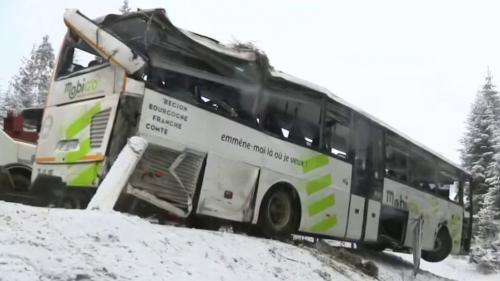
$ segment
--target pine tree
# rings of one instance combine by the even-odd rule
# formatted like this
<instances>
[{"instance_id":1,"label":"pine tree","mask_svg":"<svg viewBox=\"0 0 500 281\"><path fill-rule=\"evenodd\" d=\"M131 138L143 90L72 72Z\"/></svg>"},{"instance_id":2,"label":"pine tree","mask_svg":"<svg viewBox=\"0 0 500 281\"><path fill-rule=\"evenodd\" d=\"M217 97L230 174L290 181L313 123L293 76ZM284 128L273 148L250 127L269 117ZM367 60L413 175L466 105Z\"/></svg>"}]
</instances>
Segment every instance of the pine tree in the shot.
<instances>
[{"instance_id":1,"label":"pine tree","mask_svg":"<svg viewBox=\"0 0 500 281\"><path fill-rule=\"evenodd\" d=\"M120 7L119 11L123 14L127 14L131 12L131 10L129 6L128 0L124 0L121 7Z\"/></svg>"},{"instance_id":2,"label":"pine tree","mask_svg":"<svg viewBox=\"0 0 500 281\"><path fill-rule=\"evenodd\" d=\"M471 253L471 257L478 265L481 271L488 273L492 272L500 268L500 226L497 220L493 219L498 216L499 210L496 206L495 202L500 190L498 182L497 182L494 187L490 188L484 196L483 208L479 210L476 222L478 230L474 239L474 244Z\"/></svg>"},{"instance_id":3,"label":"pine tree","mask_svg":"<svg viewBox=\"0 0 500 281\"><path fill-rule=\"evenodd\" d=\"M49 90L52 74L54 67L54 59L55 61L54 51L51 44L50 44L48 35L46 35L42 38L42 42L36 50L34 59L35 71L35 80L34 80L36 87L36 102L35 106L40 107L45 105L46 100Z\"/></svg>"},{"instance_id":4,"label":"pine tree","mask_svg":"<svg viewBox=\"0 0 500 281\"><path fill-rule=\"evenodd\" d=\"M472 201L474 205L474 243L471 253L471 259L478 264L483 271L491 271L500 267L500 243L498 239L499 229L495 219L500 214L497 199L500 193L500 98L492 82L492 74L488 73L485 83L477 95L467 122L467 131L463 140L464 147L462 151L463 166L471 172L477 184L474 188Z\"/></svg>"},{"instance_id":5,"label":"pine tree","mask_svg":"<svg viewBox=\"0 0 500 281\"><path fill-rule=\"evenodd\" d=\"M6 116L5 103L5 101L4 103L6 93L3 89L1 85L0 86L0 119L2 119Z\"/></svg>"},{"instance_id":6,"label":"pine tree","mask_svg":"<svg viewBox=\"0 0 500 281\"><path fill-rule=\"evenodd\" d=\"M6 117L9 111L18 111L18 106L19 102L16 97L12 94L12 89L10 86L6 89L4 88L0 88L0 119L2 119ZM2 129L1 127L0 130Z\"/></svg>"},{"instance_id":7,"label":"pine tree","mask_svg":"<svg viewBox=\"0 0 500 281\"><path fill-rule=\"evenodd\" d=\"M490 186L487 179L493 175L491 169L491 164L494 160L496 142L495 137L496 129L500 123L500 99L497 91L492 83L492 76L488 74L484 85L477 95L469 116L467 122L466 134L462 140L463 148L461 151L461 156L464 167L471 172L477 183L478 183L473 191L474 214L482 207L483 197L488 190Z\"/></svg>"},{"instance_id":8,"label":"pine tree","mask_svg":"<svg viewBox=\"0 0 500 281\"><path fill-rule=\"evenodd\" d=\"M18 73L11 79L9 89L4 97L4 104L6 109L18 111L30 107L43 107L45 103L49 90L51 74L54 67L54 56L53 49L48 40L48 36L44 36L40 45L33 47L29 59L23 58L21 66Z\"/></svg>"}]
</instances>

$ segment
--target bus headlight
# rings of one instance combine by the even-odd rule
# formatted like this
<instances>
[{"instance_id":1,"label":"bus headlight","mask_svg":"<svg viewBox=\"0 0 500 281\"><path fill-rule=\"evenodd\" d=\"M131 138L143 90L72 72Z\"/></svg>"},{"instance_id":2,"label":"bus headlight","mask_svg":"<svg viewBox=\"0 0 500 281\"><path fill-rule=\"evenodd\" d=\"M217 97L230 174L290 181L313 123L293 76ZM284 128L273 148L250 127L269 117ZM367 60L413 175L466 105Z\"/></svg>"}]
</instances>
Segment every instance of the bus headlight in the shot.
<instances>
[{"instance_id":1,"label":"bus headlight","mask_svg":"<svg viewBox=\"0 0 500 281\"><path fill-rule=\"evenodd\" d=\"M73 151L78 149L79 145L79 141L78 139L74 139L72 140L63 140L59 141L56 147L57 150L62 151Z\"/></svg>"}]
</instances>

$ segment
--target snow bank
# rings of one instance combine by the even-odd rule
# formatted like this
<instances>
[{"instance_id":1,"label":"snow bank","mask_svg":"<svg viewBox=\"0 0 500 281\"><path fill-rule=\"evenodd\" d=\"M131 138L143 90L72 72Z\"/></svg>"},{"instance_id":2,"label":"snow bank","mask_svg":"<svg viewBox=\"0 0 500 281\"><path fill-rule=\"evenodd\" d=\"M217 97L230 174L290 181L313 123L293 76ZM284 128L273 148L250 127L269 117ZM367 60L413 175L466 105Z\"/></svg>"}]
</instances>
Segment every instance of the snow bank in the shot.
<instances>
[{"instance_id":1,"label":"snow bank","mask_svg":"<svg viewBox=\"0 0 500 281\"><path fill-rule=\"evenodd\" d=\"M425 270L430 271L437 275L442 276L446 276L449 278L459 281L500 281L500 273L492 274L485 275L478 272L476 265L472 264L468 262L468 257L464 256L451 256L439 263L431 263L421 260L421 268ZM400 256L403 260L411 261L411 256L407 255L399 254L394 254Z\"/></svg>"},{"instance_id":2,"label":"snow bank","mask_svg":"<svg viewBox=\"0 0 500 281\"><path fill-rule=\"evenodd\" d=\"M204 231L170 226L154 225L135 217L113 212L106 213L94 211L68 210L37 208L10 203L0 202L0 280L137 280L334 280L366 280L362 273L350 272L348 266L338 263L327 266L307 250L280 242L243 236L230 233Z\"/></svg>"},{"instance_id":3,"label":"snow bank","mask_svg":"<svg viewBox=\"0 0 500 281\"><path fill-rule=\"evenodd\" d=\"M152 224L137 217L115 212L104 212L85 210L72 210L37 208L0 201L0 281L62 280L66 281L109 280L174 280L178 281L191 280L298 280L375 280L347 263L317 250L305 247L298 247L281 242L251 237L224 232L216 232ZM379 267L379 280L444 280L426 272L418 275L416 279L411 277L412 266L397 256L385 253L374 258L360 255L365 259L374 261Z\"/></svg>"}]
</instances>

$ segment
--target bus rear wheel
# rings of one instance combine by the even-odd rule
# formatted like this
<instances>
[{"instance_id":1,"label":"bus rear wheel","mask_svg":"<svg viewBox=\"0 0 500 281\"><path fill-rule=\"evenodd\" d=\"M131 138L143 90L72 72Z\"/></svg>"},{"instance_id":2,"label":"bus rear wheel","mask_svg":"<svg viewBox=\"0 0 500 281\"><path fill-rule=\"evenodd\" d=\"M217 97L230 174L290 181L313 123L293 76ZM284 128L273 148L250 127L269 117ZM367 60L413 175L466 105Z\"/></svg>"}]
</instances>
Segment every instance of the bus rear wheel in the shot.
<instances>
[{"instance_id":1,"label":"bus rear wheel","mask_svg":"<svg viewBox=\"0 0 500 281\"><path fill-rule=\"evenodd\" d=\"M295 230L296 223L298 214L294 209L295 206L292 194L291 192L284 188L277 188L271 190L264 198L261 206L259 218L259 225L264 236L274 238L282 238L291 235Z\"/></svg>"},{"instance_id":2,"label":"bus rear wheel","mask_svg":"<svg viewBox=\"0 0 500 281\"><path fill-rule=\"evenodd\" d=\"M423 259L429 262L438 262L443 260L451 253L452 245L452 240L446 228L442 227L439 231L436 237L435 243L434 250L428 251L423 250L421 255Z\"/></svg>"}]
</instances>

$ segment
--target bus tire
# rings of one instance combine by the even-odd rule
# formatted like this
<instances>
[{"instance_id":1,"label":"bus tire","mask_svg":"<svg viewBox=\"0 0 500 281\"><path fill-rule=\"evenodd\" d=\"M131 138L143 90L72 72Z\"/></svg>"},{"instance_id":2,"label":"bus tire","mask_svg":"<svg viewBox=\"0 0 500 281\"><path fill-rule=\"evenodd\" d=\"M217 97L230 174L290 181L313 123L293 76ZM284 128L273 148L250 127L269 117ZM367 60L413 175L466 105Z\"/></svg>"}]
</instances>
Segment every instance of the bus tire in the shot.
<instances>
[{"instance_id":1,"label":"bus tire","mask_svg":"<svg viewBox=\"0 0 500 281\"><path fill-rule=\"evenodd\" d=\"M30 178L23 174L17 173L15 173L11 175L11 178L14 186L14 190L17 191L28 191L29 188L31 183Z\"/></svg>"},{"instance_id":2,"label":"bus tire","mask_svg":"<svg viewBox=\"0 0 500 281\"><path fill-rule=\"evenodd\" d=\"M293 209L297 206L294 201L292 192L285 188L278 187L270 190L265 196L262 202L259 215L259 226L262 233L265 237L276 238L282 238L291 235L295 230L298 218L298 213Z\"/></svg>"},{"instance_id":3,"label":"bus tire","mask_svg":"<svg viewBox=\"0 0 500 281\"><path fill-rule=\"evenodd\" d=\"M368 250L376 252L381 252L385 250L387 248L385 244L383 243L356 243L357 248L361 249L362 250Z\"/></svg>"},{"instance_id":4,"label":"bus tire","mask_svg":"<svg viewBox=\"0 0 500 281\"><path fill-rule=\"evenodd\" d=\"M202 216L194 215L190 217L189 217L186 223L188 227L199 229L214 231L218 231L221 227L222 226L221 221L215 218L207 216Z\"/></svg>"},{"instance_id":5,"label":"bus tire","mask_svg":"<svg viewBox=\"0 0 500 281\"><path fill-rule=\"evenodd\" d=\"M442 227L439 231L436 237L435 244L435 249L431 251L422 250L422 257L425 261L432 262L438 262L443 260L451 253L452 245L452 240L450 236L446 227Z\"/></svg>"},{"instance_id":6,"label":"bus tire","mask_svg":"<svg viewBox=\"0 0 500 281\"><path fill-rule=\"evenodd\" d=\"M31 183L31 178L32 172L31 168L25 165L16 163L16 164L7 165L5 170L6 170L12 182L13 186L12 185L13 191L24 192L28 191L30 187Z\"/></svg>"}]
</instances>

